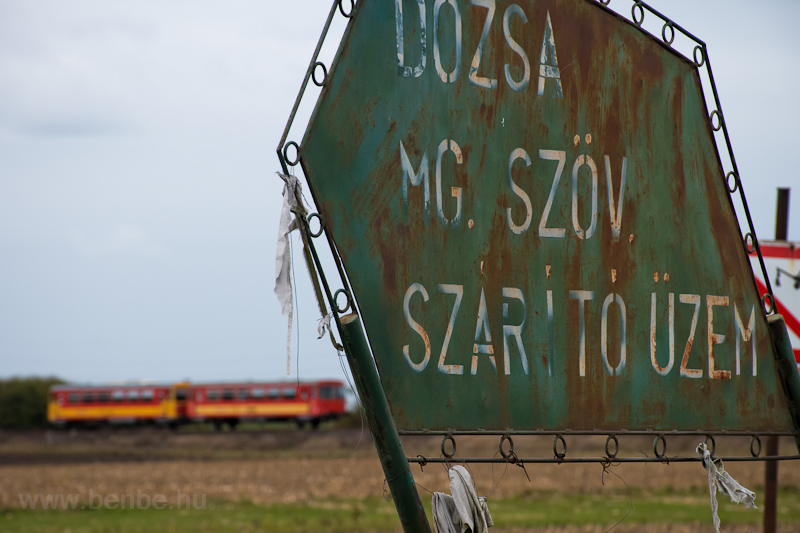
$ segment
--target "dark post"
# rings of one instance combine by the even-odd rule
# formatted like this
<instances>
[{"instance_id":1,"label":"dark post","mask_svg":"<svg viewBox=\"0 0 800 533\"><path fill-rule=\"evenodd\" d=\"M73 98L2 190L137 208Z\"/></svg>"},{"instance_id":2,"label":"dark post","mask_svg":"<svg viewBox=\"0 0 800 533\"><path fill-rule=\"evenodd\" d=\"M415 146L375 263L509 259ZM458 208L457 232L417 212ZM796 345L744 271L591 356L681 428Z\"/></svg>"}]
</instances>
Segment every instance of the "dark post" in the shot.
<instances>
[{"instance_id":1,"label":"dark post","mask_svg":"<svg viewBox=\"0 0 800 533\"><path fill-rule=\"evenodd\" d=\"M765 501L763 529L764 533L776 533L777 518L776 516L777 498L778 474L778 462L774 460L769 460L765 462ZM777 456L779 452L779 442L777 436L769 436L766 440L766 456Z\"/></svg>"},{"instance_id":2,"label":"dark post","mask_svg":"<svg viewBox=\"0 0 800 533\"><path fill-rule=\"evenodd\" d=\"M775 533L777 522L776 512L777 502L778 472L778 462L773 460L765 462L765 492L764 533ZM775 237L776 240L787 240L788 230L789 188L778 188ZM779 452L779 441L777 436L769 436L766 440L766 456L777 456Z\"/></svg>"},{"instance_id":3,"label":"dark post","mask_svg":"<svg viewBox=\"0 0 800 533\"><path fill-rule=\"evenodd\" d=\"M350 365L373 439L404 531L408 533L430 533L430 527L419 497L414 480L393 419L391 415L386 397L359 318L354 312L340 318L343 345Z\"/></svg>"},{"instance_id":4,"label":"dark post","mask_svg":"<svg viewBox=\"0 0 800 533\"><path fill-rule=\"evenodd\" d=\"M778 188L777 206L776 213L776 220L775 239L781 241L787 240L788 228L789 201L790 189L786 188Z\"/></svg>"}]
</instances>

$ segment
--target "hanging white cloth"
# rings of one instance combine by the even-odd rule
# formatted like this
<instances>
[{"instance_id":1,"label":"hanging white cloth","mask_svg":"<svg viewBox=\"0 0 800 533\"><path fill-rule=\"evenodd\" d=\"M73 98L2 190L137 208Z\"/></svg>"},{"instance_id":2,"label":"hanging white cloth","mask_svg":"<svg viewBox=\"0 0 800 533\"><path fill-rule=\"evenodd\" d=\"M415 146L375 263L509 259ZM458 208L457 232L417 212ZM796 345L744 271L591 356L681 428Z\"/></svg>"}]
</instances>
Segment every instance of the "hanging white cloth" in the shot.
<instances>
[{"instance_id":1,"label":"hanging white cloth","mask_svg":"<svg viewBox=\"0 0 800 533\"><path fill-rule=\"evenodd\" d=\"M746 508L756 508L754 503L755 493L743 487L724 470L723 462L718 458L713 460L705 443L701 443L697 446L696 450L708 472L708 481L713 519L713 523L716 533L719 533L720 522L717 511L718 505L716 494L717 490L729 496L732 502L744 504Z\"/></svg>"},{"instance_id":2,"label":"hanging white cloth","mask_svg":"<svg viewBox=\"0 0 800 533\"><path fill-rule=\"evenodd\" d=\"M318 323L317 329L318 335L317 339L321 339L326 333L331 331L331 325L330 323L333 315L329 313L320 319Z\"/></svg>"},{"instance_id":3,"label":"hanging white cloth","mask_svg":"<svg viewBox=\"0 0 800 533\"><path fill-rule=\"evenodd\" d=\"M294 305L291 278L291 255L289 239L289 233L298 227L298 222L296 218L292 217L292 213L300 213L305 212L301 199L301 188L299 180L294 176L277 173L285 183L283 194L283 204L280 219L276 253L275 274L276 278L274 291L278 298L281 308L282 314L288 315L287 342L287 375L290 375L291 353L291 338L293 322L293 311Z\"/></svg>"},{"instance_id":4,"label":"hanging white cloth","mask_svg":"<svg viewBox=\"0 0 800 533\"><path fill-rule=\"evenodd\" d=\"M435 533L487 533L489 527L494 526L485 498L476 495L469 472L462 465L455 465L449 469L450 487L452 495L434 491L432 499L432 507L434 522Z\"/></svg>"}]
</instances>

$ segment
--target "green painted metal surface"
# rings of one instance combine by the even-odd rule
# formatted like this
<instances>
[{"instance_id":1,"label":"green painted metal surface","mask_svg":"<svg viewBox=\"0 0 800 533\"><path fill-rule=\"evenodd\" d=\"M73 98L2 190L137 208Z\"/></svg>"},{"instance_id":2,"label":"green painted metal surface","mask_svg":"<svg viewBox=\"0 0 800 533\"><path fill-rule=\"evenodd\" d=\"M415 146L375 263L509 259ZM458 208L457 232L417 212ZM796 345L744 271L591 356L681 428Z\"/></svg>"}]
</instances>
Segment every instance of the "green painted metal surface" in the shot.
<instances>
[{"instance_id":1,"label":"green painted metal surface","mask_svg":"<svg viewBox=\"0 0 800 533\"><path fill-rule=\"evenodd\" d=\"M301 144L300 160L321 214L343 259L398 430L505 431L795 431L776 371L768 329L727 189L696 64L596 3L584 0L488 1L360 1Z\"/></svg>"}]
</instances>

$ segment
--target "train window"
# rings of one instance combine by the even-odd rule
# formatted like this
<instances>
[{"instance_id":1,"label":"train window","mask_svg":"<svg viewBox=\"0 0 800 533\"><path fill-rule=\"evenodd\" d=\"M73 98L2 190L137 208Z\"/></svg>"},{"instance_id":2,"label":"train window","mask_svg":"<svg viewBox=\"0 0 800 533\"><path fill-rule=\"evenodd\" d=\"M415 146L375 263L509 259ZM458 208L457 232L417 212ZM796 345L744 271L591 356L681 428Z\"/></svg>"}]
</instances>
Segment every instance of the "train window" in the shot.
<instances>
[{"instance_id":1,"label":"train window","mask_svg":"<svg viewBox=\"0 0 800 533\"><path fill-rule=\"evenodd\" d=\"M265 391L262 389L253 389L252 393L252 397L255 399L263 399L265 395Z\"/></svg>"},{"instance_id":2,"label":"train window","mask_svg":"<svg viewBox=\"0 0 800 533\"><path fill-rule=\"evenodd\" d=\"M202 402L203 398L202 391L198 391L200 390L196 391L195 400L197 402Z\"/></svg>"},{"instance_id":3,"label":"train window","mask_svg":"<svg viewBox=\"0 0 800 533\"><path fill-rule=\"evenodd\" d=\"M180 401L184 401L187 397L187 393L186 389L181 388L176 390L176 399Z\"/></svg>"},{"instance_id":4,"label":"train window","mask_svg":"<svg viewBox=\"0 0 800 533\"><path fill-rule=\"evenodd\" d=\"M249 397L249 391L245 389L241 389L237 391L237 396L239 400L247 400Z\"/></svg>"},{"instance_id":5,"label":"train window","mask_svg":"<svg viewBox=\"0 0 800 533\"><path fill-rule=\"evenodd\" d=\"M80 399L79 394L75 393L70 393L68 397L68 402L71 403L79 403Z\"/></svg>"},{"instance_id":6,"label":"train window","mask_svg":"<svg viewBox=\"0 0 800 533\"><path fill-rule=\"evenodd\" d=\"M339 387L335 387L335 397L338 399L344 399L344 387L340 386Z\"/></svg>"},{"instance_id":7,"label":"train window","mask_svg":"<svg viewBox=\"0 0 800 533\"><path fill-rule=\"evenodd\" d=\"M279 399L280 397L280 391L277 389L270 389L269 392L269 398L275 400Z\"/></svg>"},{"instance_id":8,"label":"train window","mask_svg":"<svg viewBox=\"0 0 800 533\"><path fill-rule=\"evenodd\" d=\"M209 390L207 393L207 397L209 401L217 401L219 398L219 391L217 390Z\"/></svg>"},{"instance_id":9,"label":"train window","mask_svg":"<svg viewBox=\"0 0 800 533\"><path fill-rule=\"evenodd\" d=\"M139 398L139 394L137 390L132 390L128 391L127 396L128 401L133 402L137 401Z\"/></svg>"},{"instance_id":10,"label":"train window","mask_svg":"<svg viewBox=\"0 0 800 533\"><path fill-rule=\"evenodd\" d=\"M283 393L283 397L286 399L294 399L296 396L296 389L291 388L293 389L284 389Z\"/></svg>"},{"instance_id":11,"label":"train window","mask_svg":"<svg viewBox=\"0 0 800 533\"><path fill-rule=\"evenodd\" d=\"M153 391L151 390L144 390L141 395L142 401L151 402L153 401Z\"/></svg>"},{"instance_id":12,"label":"train window","mask_svg":"<svg viewBox=\"0 0 800 533\"><path fill-rule=\"evenodd\" d=\"M107 392L100 392L98 396L98 402L103 403L105 403L109 401L109 397Z\"/></svg>"},{"instance_id":13,"label":"train window","mask_svg":"<svg viewBox=\"0 0 800 533\"><path fill-rule=\"evenodd\" d=\"M222 399L228 401L233 400L234 398L234 391L231 389L224 389L222 395Z\"/></svg>"},{"instance_id":14,"label":"train window","mask_svg":"<svg viewBox=\"0 0 800 533\"><path fill-rule=\"evenodd\" d=\"M83 396L83 403L92 403L94 400L94 395L91 393L85 393Z\"/></svg>"},{"instance_id":15,"label":"train window","mask_svg":"<svg viewBox=\"0 0 800 533\"><path fill-rule=\"evenodd\" d=\"M124 397L124 392L120 390L116 390L112 392L112 398L114 402L119 402L123 401Z\"/></svg>"}]
</instances>

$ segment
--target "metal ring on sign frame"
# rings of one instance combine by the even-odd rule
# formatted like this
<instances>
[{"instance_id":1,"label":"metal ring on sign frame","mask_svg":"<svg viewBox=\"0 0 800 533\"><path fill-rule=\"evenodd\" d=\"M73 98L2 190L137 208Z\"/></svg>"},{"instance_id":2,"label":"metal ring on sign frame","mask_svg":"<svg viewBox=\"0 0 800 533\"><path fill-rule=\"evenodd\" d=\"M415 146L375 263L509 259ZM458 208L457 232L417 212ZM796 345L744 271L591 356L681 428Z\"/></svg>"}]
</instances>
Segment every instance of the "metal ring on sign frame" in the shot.
<instances>
[{"instance_id":1,"label":"metal ring on sign frame","mask_svg":"<svg viewBox=\"0 0 800 533\"><path fill-rule=\"evenodd\" d=\"M632 15L633 21L637 27L641 27L644 19L645 14L644 13L644 9L641 2L637 1L632 7ZM637 7L640 17L637 19Z\"/></svg>"},{"instance_id":2,"label":"metal ring on sign frame","mask_svg":"<svg viewBox=\"0 0 800 533\"><path fill-rule=\"evenodd\" d=\"M318 213L313 213L308 215L307 219L308 229L310 234L314 239L322 235L324 229L322 220ZM311 221L315 218L318 220L320 225L318 233L313 232L311 228Z\"/></svg>"},{"instance_id":3,"label":"metal ring on sign frame","mask_svg":"<svg viewBox=\"0 0 800 533\"><path fill-rule=\"evenodd\" d=\"M722 127L722 117L718 110L714 110L710 115L711 124L713 131L719 131ZM714 124L715 120L716 115L717 125Z\"/></svg>"},{"instance_id":4,"label":"metal ring on sign frame","mask_svg":"<svg viewBox=\"0 0 800 533\"><path fill-rule=\"evenodd\" d=\"M614 435L608 435L605 445L605 450L606 456L610 459L614 459L619 451L619 443L617 437ZM609 447L609 442L613 442L615 445L615 449L613 453L610 452Z\"/></svg>"},{"instance_id":5,"label":"metal ring on sign frame","mask_svg":"<svg viewBox=\"0 0 800 533\"><path fill-rule=\"evenodd\" d=\"M775 306L773 296L769 293L764 293L761 298L762 307L767 315L772 315L775 311ZM769 305L767 305L767 300L769 301Z\"/></svg>"},{"instance_id":6,"label":"metal ring on sign frame","mask_svg":"<svg viewBox=\"0 0 800 533\"><path fill-rule=\"evenodd\" d=\"M666 453L667 446L665 436L662 434L655 438L653 445L653 451L655 455L658 459L662 459L665 457ZM660 441L663 446L661 451L659 453L658 447Z\"/></svg>"},{"instance_id":7,"label":"metal ring on sign frame","mask_svg":"<svg viewBox=\"0 0 800 533\"><path fill-rule=\"evenodd\" d=\"M662 38L665 43L671 46L673 42L675 37L675 33L673 24L671 21L667 21L662 28ZM670 37L668 40L666 34L667 29L671 30L670 31Z\"/></svg>"},{"instance_id":8,"label":"metal ring on sign frame","mask_svg":"<svg viewBox=\"0 0 800 533\"><path fill-rule=\"evenodd\" d=\"M314 65L312 72L312 79L313 83L319 87L323 87L326 83L328 74L327 69L323 63L318 61ZM322 81L317 81L316 75L317 67L322 67L323 75Z\"/></svg>"},{"instance_id":9,"label":"metal ring on sign frame","mask_svg":"<svg viewBox=\"0 0 800 533\"><path fill-rule=\"evenodd\" d=\"M755 252L755 240L752 233L747 233L744 240L747 253L750 254Z\"/></svg>"},{"instance_id":10,"label":"metal ring on sign frame","mask_svg":"<svg viewBox=\"0 0 800 533\"><path fill-rule=\"evenodd\" d=\"M338 7L340 12L343 16L347 18L351 18L352 16L353 10L355 6L355 2L354 0L350 0L351 5L350 9L346 14L343 8L343 0L338 0Z\"/></svg>"},{"instance_id":11,"label":"metal ring on sign frame","mask_svg":"<svg viewBox=\"0 0 800 533\"><path fill-rule=\"evenodd\" d=\"M703 46L697 45L694 49L693 54L693 58L695 63L698 68L703 66L705 62L705 52ZM697 56L698 50L700 53L700 59L698 60Z\"/></svg>"},{"instance_id":12,"label":"metal ring on sign frame","mask_svg":"<svg viewBox=\"0 0 800 533\"><path fill-rule=\"evenodd\" d=\"M456 442L453 436L449 434L444 436L441 445L441 451L444 457L448 459L452 459L455 454L456 450ZM445 445L448 440L452 443L452 451L448 454L445 449Z\"/></svg>"},{"instance_id":13,"label":"metal ring on sign frame","mask_svg":"<svg viewBox=\"0 0 800 533\"><path fill-rule=\"evenodd\" d=\"M715 454L715 440L713 436L714 435L706 435L706 437L705 442L708 447L709 440L711 445L709 451L711 457L713 458Z\"/></svg>"},{"instance_id":14,"label":"metal ring on sign frame","mask_svg":"<svg viewBox=\"0 0 800 533\"><path fill-rule=\"evenodd\" d=\"M283 152L284 159L289 166L295 166L298 164L300 157L300 149L298 144L294 141L290 141L284 145ZM288 149L290 146L294 146L296 151L296 159L292 160L288 157Z\"/></svg>"},{"instance_id":15,"label":"metal ring on sign frame","mask_svg":"<svg viewBox=\"0 0 800 533\"><path fill-rule=\"evenodd\" d=\"M611 0L599 0L600 3L605 6L608 6Z\"/></svg>"},{"instance_id":16,"label":"metal ring on sign frame","mask_svg":"<svg viewBox=\"0 0 800 533\"><path fill-rule=\"evenodd\" d=\"M762 444L759 436L756 435L752 437L750 445L750 452L753 457L759 457L761 453L762 449ZM758 444L757 452L754 448L754 443Z\"/></svg>"},{"instance_id":17,"label":"metal ring on sign frame","mask_svg":"<svg viewBox=\"0 0 800 533\"><path fill-rule=\"evenodd\" d=\"M557 434L554 439L553 448L554 454L556 458L563 459L566 455L567 449L567 445L565 440L561 434ZM563 451L561 452L558 451L558 447L559 441L563 447Z\"/></svg>"},{"instance_id":18,"label":"metal ring on sign frame","mask_svg":"<svg viewBox=\"0 0 800 533\"><path fill-rule=\"evenodd\" d=\"M500 440L499 449L500 454L504 459L508 459L514 455L514 445L513 441L509 435L503 435ZM510 447L508 452L504 451L503 445L505 441L508 441Z\"/></svg>"},{"instance_id":19,"label":"metal ring on sign frame","mask_svg":"<svg viewBox=\"0 0 800 533\"><path fill-rule=\"evenodd\" d=\"M343 289L338 289L334 294L333 300L337 310L339 313L343 313L352 307L351 304L352 304L349 293ZM339 294L344 294L346 297L346 304L344 308L340 308L338 304L338 298Z\"/></svg>"},{"instance_id":20,"label":"metal ring on sign frame","mask_svg":"<svg viewBox=\"0 0 800 533\"><path fill-rule=\"evenodd\" d=\"M735 193L739 185L739 181L738 176L735 172L731 171L726 176L726 181L727 187L730 193ZM734 180L733 182L733 186L731 186L731 176Z\"/></svg>"}]
</instances>

